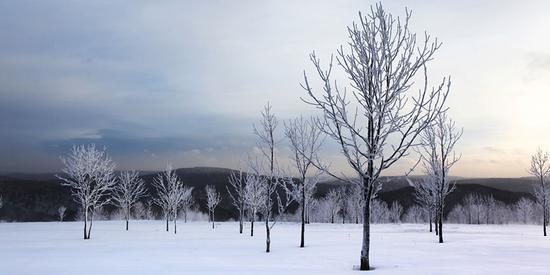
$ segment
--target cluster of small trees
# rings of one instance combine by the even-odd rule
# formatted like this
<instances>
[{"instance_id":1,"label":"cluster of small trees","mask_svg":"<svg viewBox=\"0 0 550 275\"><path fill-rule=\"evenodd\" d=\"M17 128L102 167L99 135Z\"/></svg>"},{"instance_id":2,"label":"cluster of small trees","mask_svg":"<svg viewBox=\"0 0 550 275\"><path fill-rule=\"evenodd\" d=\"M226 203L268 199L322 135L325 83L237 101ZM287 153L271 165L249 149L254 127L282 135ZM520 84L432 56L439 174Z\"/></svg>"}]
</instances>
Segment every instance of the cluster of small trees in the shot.
<instances>
[{"instance_id":1,"label":"cluster of small trees","mask_svg":"<svg viewBox=\"0 0 550 275\"><path fill-rule=\"evenodd\" d=\"M452 223L475 224L497 224L518 223L529 224L537 222L536 218L539 214L538 208L535 202L528 198L522 198L516 203L512 205L508 205L501 201L497 200L491 195L484 196L476 193L473 193L466 196L460 204L458 204L448 213L447 220Z\"/></svg>"},{"instance_id":2,"label":"cluster of small trees","mask_svg":"<svg viewBox=\"0 0 550 275\"><path fill-rule=\"evenodd\" d=\"M333 189L326 194L326 196L315 200L316 207L312 212L312 221L322 223L359 223L363 222L363 208L361 203L355 203L354 196L359 198L361 193L352 191L356 188L343 187ZM403 221L408 221L408 212L405 212L403 206L396 200L390 205L383 201L375 198L371 202L370 223L399 223ZM413 219L409 222L421 222L421 219ZM408 209L416 210L418 207Z\"/></svg>"},{"instance_id":3,"label":"cluster of small trees","mask_svg":"<svg viewBox=\"0 0 550 275\"><path fill-rule=\"evenodd\" d=\"M137 171L123 171L115 176L115 164L108 156L105 149L98 149L94 144L75 146L67 156L62 158L65 168L63 169L64 175L58 176L64 186L69 186L74 199L80 205L84 223L84 239L90 238L94 215L101 215L104 206L110 204L119 208L126 222L126 230L128 230L132 209L139 217L152 218L152 204L159 207L166 222L166 231L169 231L169 222L173 221L174 233L177 233L177 221L181 210L186 222L188 213L194 203L192 195L193 188L185 186L170 166L164 171L155 177L152 184L156 192L156 196L144 204L140 200L146 196L147 190L144 182ZM219 194L210 185L206 189L209 208L213 222L214 211L220 200ZM59 218L62 222L66 212L66 207L62 206L58 208Z\"/></svg>"},{"instance_id":4,"label":"cluster of small trees","mask_svg":"<svg viewBox=\"0 0 550 275\"><path fill-rule=\"evenodd\" d=\"M282 168L279 161L281 157L277 155L279 143L279 121L272 111L271 105L267 104L261 114L261 119L259 125L254 125L253 129L257 139L258 154L248 156L247 165L247 171L238 171L231 174L229 178L231 188L227 188L234 205L238 211L239 217L239 232L243 233L243 224L246 215L250 218L251 226L251 237L254 232L254 224L257 214L261 215L265 224L266 238L266 252L270 252L271 237L271 231L293 201L300 203L301 208L301 234L300 247L305 247L305 227L307 216L312 205L312 197L317 183L321 174L318 170L313 176L308 175L313 169L312 161L321 145L320 132L315 126L313 119L307 120L303 118L292 120L285 124L284 135L288 138L294 167L298 174L298 178L292 177L291 173Z\"/></svg>"}]
</instances>

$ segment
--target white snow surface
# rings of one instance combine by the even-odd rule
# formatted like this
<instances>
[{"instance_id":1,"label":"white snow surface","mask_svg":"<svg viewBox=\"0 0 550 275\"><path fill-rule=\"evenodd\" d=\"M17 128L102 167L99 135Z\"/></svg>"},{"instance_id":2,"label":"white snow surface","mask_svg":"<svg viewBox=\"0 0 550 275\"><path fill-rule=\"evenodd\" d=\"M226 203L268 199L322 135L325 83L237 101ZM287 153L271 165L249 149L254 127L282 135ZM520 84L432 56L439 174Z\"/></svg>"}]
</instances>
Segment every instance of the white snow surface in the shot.
<instances>
[{"instance_id":1,"label":"white snow surface","mask_svg":"<svg viewBox=\"0 0 550 275\"><path fill-rule=\"evenodd\" d=\"M359 260L362 230L361 224L311 224L306 227L306 248L299 248L299 223L279 223L272 232L272 253L265 253L265 232L262 223L256 223L254 237L250 237L247 224L245 234L238 234L238 224L231 222L218 223L213 231L207 222L178 223L178 235L165 232L163 221L132 221L128 232L124 230L124 221L94 221L91 240L82 240L82 222L0 223L0 274L72 274L115 274L119 275L132 274L287 274L358 274L357 267ZM419 224L384 225L372 225L371 262L375 269L368 274L550 274L550 237L543 237L540 226L528 225L445 225L446 244L439 244L434 234L427 232L427 226Z\"/></svg>"}]
</instances>

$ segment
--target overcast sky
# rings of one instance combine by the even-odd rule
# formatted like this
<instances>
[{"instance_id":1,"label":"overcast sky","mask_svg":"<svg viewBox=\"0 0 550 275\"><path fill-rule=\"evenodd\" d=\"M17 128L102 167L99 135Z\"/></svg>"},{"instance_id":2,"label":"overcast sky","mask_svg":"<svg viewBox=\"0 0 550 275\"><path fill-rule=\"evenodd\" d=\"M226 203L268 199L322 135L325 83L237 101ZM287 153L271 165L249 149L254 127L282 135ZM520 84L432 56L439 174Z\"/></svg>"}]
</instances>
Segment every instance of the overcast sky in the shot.
<instances>
[{"instance_id":1,"label":"overcast sky","mask_svg":"<svg viewBox=\"0 0 550 275\"><path fill-rule=\"evenodd\" d=\"M311 70L307 55L314 49L320 57L328 58L339 45L346 42L346 26L357 19L357 11L368 11L371 1L180 1L1 1L0 7L0 172L38 172L57 171L61 166L59 155L66 153L73 144L94 143L105 146L121 168L158 169L170 163L177 167L202 166L236 167L240 157L255 146L251 127L265 103L269 100L281 120L315 113L298 98L304 94L299 85L304 69ZM451 174L472 177L506 177L525 176L530 154L539 146L550 150L550 1L418 1L410 2L389 1L383 5L392 13L403 16L406 3L413 11L412 28L419 32L427 31L444 43L431 65L431 80L435 83L444 76L451 75L453 82L449 105L451 115L464 130L464 136L457 148L463 158ZM329 148L323 155L344 170L345 164L338 159L334 148ZM413 160L404 160L388 173L400 174Z\"/></svg>"}]
</instances>

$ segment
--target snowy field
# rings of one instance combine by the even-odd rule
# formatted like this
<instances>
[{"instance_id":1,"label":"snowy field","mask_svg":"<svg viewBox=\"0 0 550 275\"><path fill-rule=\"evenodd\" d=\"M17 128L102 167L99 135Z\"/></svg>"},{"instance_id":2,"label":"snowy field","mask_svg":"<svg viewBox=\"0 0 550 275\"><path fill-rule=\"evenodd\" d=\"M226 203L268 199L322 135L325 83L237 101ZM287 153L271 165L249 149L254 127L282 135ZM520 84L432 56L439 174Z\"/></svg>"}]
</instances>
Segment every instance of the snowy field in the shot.
<instances>
[{"instance_id":1,"label":"snowy field","mask_svg":"<svg viewBox=\"0 0 550 275\"><path fill-rule=\"evenodd\" d=\"M264 233L260 223L256 228L255 236L251 238L248 234L238 235L236 223L218 223L215 231L206 222L179 223L177 235L165 232L161 221L136 221L131 223L129 233L123 230L123 222L113 221L95 222L91 240L81 240L82 222L56 223L0 223L0 274L118 274L292 274L358 274L353 268L358 264L360 247L361 229L360 225L322 224L312 224L307 227L306 248L298 249L299 235L299 225L294 223L278 224L272 233L272 253L264 253ZM371 262L375 269L371 274L550 274L550 237L542 238L540 226L506 225L502 226L470 225L447 225L446 244L437 244L434 236L426 230L426 225L373 225Z\"/></svg>"}]
</instances>

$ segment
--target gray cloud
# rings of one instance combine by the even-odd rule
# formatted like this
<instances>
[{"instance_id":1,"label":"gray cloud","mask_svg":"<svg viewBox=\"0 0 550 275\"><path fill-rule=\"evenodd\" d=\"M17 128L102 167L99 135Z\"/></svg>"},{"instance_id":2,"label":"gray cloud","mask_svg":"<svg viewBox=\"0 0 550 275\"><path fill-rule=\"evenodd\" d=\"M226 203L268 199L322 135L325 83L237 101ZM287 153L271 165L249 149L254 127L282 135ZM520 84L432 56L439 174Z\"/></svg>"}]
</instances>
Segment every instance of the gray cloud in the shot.
<instances>
[{"instance_id":1,"label":"gray cloud","mask_svg":"<svg viewBox=\"0 0 550 275\"><path fill-rule=\"evenodd\" d=\"M298 86L303 69L310 69L306 55L315 49L325 61L346 38L345 26L350 24L360 10L367 10L372 2L356 0L336 3L332 1L138 1L130 4L124 1L0 1L0 83L0 172L19 171L51 171L59 169L59 157L75 143L93 143L106 146L122 166L144 169L160 167L169 161L178 166L195 165L232 166L235 157L253 146L251 127L263 105L269 100L281 120L300 114L310 114L315 112L298 99L304 93ZM508 132L510 120L504 107L492 107L496 101L503 106L517 99L498 97L507 92L504 88L524 85L510 77L530 73L525 64L525 54L515 58L509 54L518 48L525 52L545 53L542 47L531 49L531 45L548 45L530 37L543 38L548 26L532 27L537 18L545 18L548 2L518 3L514 1L425 1L412 4L407 1L392 1L385 4L392 13L403 14L405 4L413 8L413 27L421 32L425 29L445 43L431 73L435 77L452 74L456 91L450 100L451 110L458 123L466 129L463 143L472 146L480 142L492 142ZM532 55L527 67L540 72L548 69L548 55ZM331 160L337 149L328 144L327 154ZM502 72L502 68L521 68L521 71ZM505 87L490 86L506 79ZM467 112L461 111L464 104L471 105ZM466 147L463 161L469 161ZM491 113L480 115L477 108ZM487 147L486 153L498 154ZM498 144L493 148L507 148Z\"/></svg>"}]
</instances>

